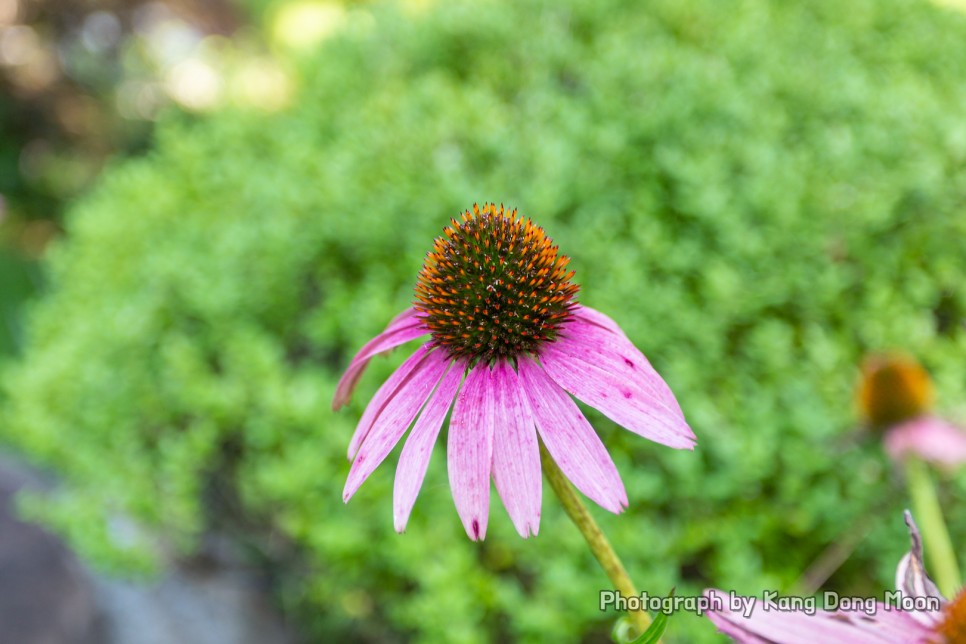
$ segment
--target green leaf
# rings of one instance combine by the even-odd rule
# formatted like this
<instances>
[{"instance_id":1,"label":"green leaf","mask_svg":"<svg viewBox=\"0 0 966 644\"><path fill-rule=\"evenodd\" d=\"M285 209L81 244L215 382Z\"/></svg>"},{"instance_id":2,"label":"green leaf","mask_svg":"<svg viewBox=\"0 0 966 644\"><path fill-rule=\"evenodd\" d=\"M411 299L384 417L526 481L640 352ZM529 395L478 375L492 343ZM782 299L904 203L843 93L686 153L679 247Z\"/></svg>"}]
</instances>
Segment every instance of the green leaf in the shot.
<instances>
[{"instance_id":1,"label":"green leaf","mask_svg":"<svg viewBox=\"0 0 966 644\"><path fill-rule=\"evenodd\" d=\"M666 630L669 617L668 613L659 612L648 629L632 642L632 644L654 644L660 640ZM673 587L668 596L669 598L674 596L675 590Z\"/></svg>"},{"instance_id":2,"label":"green leaf","mask_svg":"<svg viewBox=\"0 0 966 644\"><path fill-rule=\"evenodd\" d=\"M650 626L642 633L635 638L631 638L629 633L634 627L631 619L629 615L625 615L618 619L613 628L611 633L612 639L620 644L653 644L659 641L666 630L669 615L663 612L659 612L655 617ZM672 589L667 597L673 597L676 589Z\"/></svg>"},{"instance_id":3,"label":"green leaf","mask_svg":"<svg viewBox=\"0 0 966 644\"><path fill-rule=\"evenodd\" d=\"M667 613L659 613L655 618L650 627L636 639L631 644L653 644L659 641L663 635L667 627L668 617Z\"/></svg>"}]
</instances>

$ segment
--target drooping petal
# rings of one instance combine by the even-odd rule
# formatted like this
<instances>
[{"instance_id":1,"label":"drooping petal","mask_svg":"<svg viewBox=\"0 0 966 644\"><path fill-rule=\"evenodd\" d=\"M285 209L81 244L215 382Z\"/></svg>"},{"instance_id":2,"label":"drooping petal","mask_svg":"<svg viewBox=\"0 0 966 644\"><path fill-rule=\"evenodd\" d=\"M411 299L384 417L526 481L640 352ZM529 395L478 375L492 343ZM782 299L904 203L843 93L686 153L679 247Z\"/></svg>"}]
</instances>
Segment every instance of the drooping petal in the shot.
<instances>
[{"instance_id":1,"label":"drooping petal","mask_svg":"<svg viewBox=\"0 0 966 644\"><path fill-rule=\"evenodd\" d=\"M488 366L481 362L472 369L457 397L450 423L447 448L449 479L455 504L468 536L475 541L485 538L488 519L493 443L494 419L493 390L486 386L489 382Z\"/></svg>"},{"instance_id":2,"label":"drooping petal","mask_svg":"<svg viewBox=\"0 0 966 644\"><path fill-rule=\"evenodd\" d=\"M403 532L426 473L432 452L444 419L452 404L463 376L464 366L462 362L456 362L442 379L417 420L404 445L396 470L393 499L395 529L399 532Z\"/></svg>"},{"instance_id":3,"label":"drooping petal","mask_svg":"<svg viewBox=\"0 0 966 644\"><path fill-rule=\"evenodd\" d=\"M390 376L377 391L365 409L350 441L348 449L348 460L353 460L371 428L373 422L383 408L395 395L400 386L408 379L413 371L433 348L430 344L424 344L394 372Z\"/></svg>"},{"instance_id":4,"label":"drooping petal","mask_svg":"<svg viewBox=\"0 0 966 644\"><path fill-rule=\"evenodd\" d=\"M393 319L383 332L375 337L362 347L353 359L341 378L337 386L333 401L333 410L337 410L348 403L355 386L372 357L376 355L390 350L413 339L429 333L421 319L417 317L415 309L409 307Z\"/></svg>"},{"instance_id":5,"label":"drooping petal","mask_svg":"<svg viewBox=\"0 0 966 644\"><path fill-rule=\"evenodd\" d=\"M548 375L562 388L579 399L598 409L610 419L631 431L656 442L675 448L693 449L695 438L693 433L681 416L668 408L652 393L640 388L639 383L619 371L605 353L597 353L597 363L590 362L590 356L578 358L576 354L584 348L578 345L579 339L573 337L566 344L562 341L546 347L541 355L541 364Z\"/></svg>"},{"instance_id":6,"label":"drooping petal","mask_svg":"<svg viewBox=\"0 0 966 644\"><path fill-rule=\"evenodd\" d=\"M626 491L614 464L598 436L572 399L543 370L540 366L528 358L522 357L518 359L518 374L528 401L538 432L551 456L570 481L586 496L611 512L619 513L627 507Z\"/></svg>"},{"instance_id":7,"label":"drooping petal","mask_svg":"<svg viewBox=\"0 0 966 644\"><path fill-rule=\"evenodd\" d=\"M933 597L938 599L941 605L945 605L946 601L935 584L926 573L923 558L923 548L921 536L917 526L910 513L907 509L904 513L904 519L910 533L911 547L910 551L905 554L898 564L896 572L896 589L905 596L913 598ZM913 616L917 621L926 626L933 626L941 620L941 611L917 611Z\"/></svg>"},{"instance_id":8,"label":"drooping petal","mask_svg":"<svg viewBox=\"0 0 966 644\"><path fill-rule=\"evenodd\" d=\"M538 533L541 507L542 485L539 447L533 418L516 373L510 365L500 361L489 374L489 382L486 386L491 387L495 394L495 420L493 444L493 478L498 492L519 534L525 538Z\"/></svg>"},{"instance_id":9,"label":"drooping petal","mask_svg":"<svg viewBox=\"0 0 966 644\"><path fill-rule=\"evenodd\" d=\"M705 591L705 596L713 601L716 597L724 609L708 611L707 615L720 631L741 644L813 644L817 642L847 642L851 644L924 643L934 636L931 632L910 618L910 614L878 604L873 615L858 611L816 611L812 616L803 611L780 610L776 607L767 607L759 597L747 616L730 609L730 597L721 591L710 589Z\"/></svg>"},{"instance_id":10,"label":"drooping petal","mask_svg":"<svg viewBox=\"0 0 966 644\"><path fill-rule=\"evenodd\" d=\"M750 629L743 627L744 616L740 613L730 610L730 596L726 595L717 589L706 589L703 595L713 601L721 601L726 610L709 610L706 614L707 618L713 623L720 633L725 635L738 644L776 644L757 636Z\"/></svg>"},{"instance_id":11,"label":"drooping petal","mask_svg":"<svg viewBox=\"0 0 966 644\"><path fill-rule=\"evenodd\" d=\"M893 459L900 460L906 456L911 455L935 464L950 467L966 463L966 430L935 416L924 416L907 421L888 429L884 439L885 449Z\"/></svg>"},{"instance_id":12,"label":"drooping petal","mask_svg":"<svg viewBox=\"0 0 966 644\"><path fill-rule=\"evenodd\" d=\"M577 305L574 309L574 315L578 318L602 328L610 331L615 334L626 337L623 331L615 321L604 313L583 305Z\"/></svg>"},{"instance_id":13,"label":"drooping petal","mask_svg":"<svg viewBox=\"0 0 966 644\"><path fill-rule=\"evenodd\" d=\"M670 388L644 355L610 319L602 313L583 307L579 315L567 324L559 344L563 347L582 348L586 350L606 356L610 367L626 375L646 391L651 392L684 421L683 413L677 400ZM591 311L595 320L607 319L614 329L603 327L585 317ZM598 361L594 356L593 363Z\"/></svg>"},{"instance_id":14,"label":"drooping petal","mask_svg":"<svg viewBox=\"0 0 966 644\"><path fill-rule=\"evenodd\" d=\"M400 384L394 395L388 399L383 407L374 419L372 425L353 462L344 489L343 498L346 503L365 480L386 457L409 427L439 382L449 364L449 359L442 350L429 353L413 370L408 378Z\"/></svg>"},{"instance_id":15,"label":"drooping petal","mask_svg":"<svg viewBox=\"0 0 966 644\"><path fill-rule=\"evenodd\" d=\"M418 312L414 307L408 307L391 319L388 326L408 320L416 316Z\"/></svg>"}]
</instances>

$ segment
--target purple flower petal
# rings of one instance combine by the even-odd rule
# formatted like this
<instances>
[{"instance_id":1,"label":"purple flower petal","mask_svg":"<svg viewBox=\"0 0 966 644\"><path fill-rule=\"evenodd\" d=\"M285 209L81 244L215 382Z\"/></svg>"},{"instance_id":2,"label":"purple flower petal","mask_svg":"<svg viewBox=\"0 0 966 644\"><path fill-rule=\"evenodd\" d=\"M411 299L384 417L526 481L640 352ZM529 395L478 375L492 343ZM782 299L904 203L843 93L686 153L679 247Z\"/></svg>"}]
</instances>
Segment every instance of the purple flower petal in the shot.
<instances>
[{"instance_id":1,"label":"purple flower petal","mask_svg":"<svg viewBox=\"0 0 966 644\"><path fill-rule=\"evenodd\" d=\"M744 620L743 615L727 610L718 611L710 610L706 614L709 620L717 627L718 631L740 644L773 644L775 643L757 636L742 626ZM705 589L703 595L713 601L717 598L725 608L730 607L730 596L717 589Z\"/></svg>"},{"instance_id":2,"label":"purple flower petal","mask_svg":"<svg viewBox=\"0 0 966 644\"><path fill-rule=\"evenodd\" d=\"M567 325L568 334L562 337L556 342L544 348L541 357L549 352L564 355L568 361L603 369L613 374L618 374L631 385L640 390L649 398L652 404L680 421L685 422L680 408L664 382L639 351L625 339L619 338L626 346L618 346L613 343L619 337L582 322L574 321ZM589 327L595 330L591 333L584 333L581 327Z\"/></svg>"},{"instance_id":3,"label":"purple flower petal","mask_svg":"<svg viewBox=\"0 0 966 644\"><path fill-rule=\"evenodd\" d=\"M414 307L408 307L395 316L390 322L388 326L405 321L417 316L418 312Z\"/></svg>"},{"instance_id":4,"label":"purple flower petal","mask_svg":"<svg viewBox=\"0 0 966 644\"><path fill-rule=\"evenodd\" d=\"M395 394L401 384L405 382L415 368L433 347L429 344L425 344L417 349L382 385L367 405L350 441L348 449L348 460L353 460L370 429L374 420L386 404Z\"/></svg>"},{"instance_id":5,"label":"purple flower petal","mask_svg":"<svg viewBox=\"0 0 966 644\"><path fill-rule=\"evenodd\" d=\"M912 455L935 464L951 467L966 462L966 431L936 416L924 416L907 421L889 429L884 438L885 449L893 459L900 460L906 456Z\"/></svg>"},{"instance_id":6,"label":"purple flower petal","mask_svg":"<svg viewBox=\"0 0 966 644\"><path fill-rule=\"evenodd\" d=\"M337 386L333 401L333 411L347 404L356 385L371 358L376 355L390 350L413 339L429 333L429 329L425 327L413 308L405 310L390 322L386 329L367 343L355 356L341 378Z\"/></svg>"},{"instance_id":7,"label":"purple flower petal","mask_svg":"<svg viewBox=\"0 0 966 644\"><path fill-rule=\"evenodd\" d=\"M489 369L485 363L478 363L470 372L456 400L450 423L447 448L449 479L455 504L468 536L475 541L485 538L488 519L490 488L490 475L492 463L494 420L494 397L492 389L487 386L489 382Z\"/></svg>"},{"instance_id":8,"label":"purple flower petal","mask_svg":"<svg viewBox=\"0 0 966 644\"><path fill-rule=\"evenodd\" d=\"M602 328L620 336L626 337L623 331L616 322L604 313L583 305L577 305L574 310L574 315L578 318Z\"/></svg>"},{"instance_id":9,"label":"purple flower petal","mask_svg":"<svg viewBox=\"0 0 966 644\"><path fill-rule=\"evenodd\" d=\"M516 372L506 362L499 362L492 371L486 386L492 388L495 393L495 422L493 444L493 478L498 492L519 534L524 538L538 533L541 508L542 484L539 445L532 415L521 388Z\"/></svg>"},{"instance_id":10,"label":"purple flower petal","mask_svg":"<svg viewBox=\"0 0 966 644\"><path fill-rule=\"evenodd\" d=\"M602 356L606 357L608 369L624 374L642 389L651 393L684 422L683 412L672 391L643 354L619 329L615 332L603 328L597 324L578 317L566 325L563 339L557 343L562 350L574 351L578 357L593 364L599 364ZM603 313L594 312L598 318L607 318ZM585 307L582 311L583 315L592 310Z\"/></svg>"},{"instance_id":11,"label":"purple flower petal","mask_svg":"<svg viewBox=\"0 0 966 644\"><path fill-rule=\"evenodd\" d=\"M847 642L851 644L915 643L928 641L933 635L930 630L915 622L908 613L893 609L888 609L882 604L878 604L874 616L856 611L818 611L811 616L802 611L767 610L760 600L756 602L749 617L729 609L729 596L719 591L710 589L705 591L706 596L719 598L726 609L719 611L709 611L707 615L720 631L740 643L813 644L817 642Z\"/></svg>"},{"instance_id":12,"label":"purple flower petal","mask_svg":"<svg viewBox=\"0 0 966 644\"><path fill-rule=\"evenodd\" d=\"M394 511L394 524L397 532L403 532L426 473L432 452L444 419L452 404L463 376L464 366L463 362L456 362L442 379L417 420L404 445L396 470L393 499Z\"/></svg>"},{"instance_id":13,"label":"purple flower petal","mask_svg":"<svg viewBox=\"0 0 966 644\"><path fill-rule=\"evenodd\" d=\"M353 462L344 489L343 498L346 503L363 482L385 458L409 427L439 381L449 364L449 359L442 350L428 353L412 370L376 415L361 447Z\"/></svg>"},{"instance_id":14,"label":"purple flower petal","mask_svg":"<svg viewBox=\"0 0 966 644\"><path fill-rule=\"evenodd\" d=\"M551 456L570 481L589 498L611 512L619 513L627 507L627 498L625 489L615 466L596 433L571 398L535 363L528 358L522 357L518 359L518 372L532 412L538 432Z\"/></svg>"},{"instance_id":15,"label":"purple flower petal","mask_svg":"<svg viewBox=\"0 0 966 644\"><path fill-rule=\"evenodd\" d=\"M559 386L586 403L598 409L610 419L633 432L656 442L675 448L693 449L695 436L681 416L668 408L652 392L641 388L639 379L631 379L629 375L620 371L616 362L605 352L597 353L597 363L590 362L592 353L581 345L579 335L545 347L541 355L541 362L545 371Z\"/></svg>"}]
</instances>

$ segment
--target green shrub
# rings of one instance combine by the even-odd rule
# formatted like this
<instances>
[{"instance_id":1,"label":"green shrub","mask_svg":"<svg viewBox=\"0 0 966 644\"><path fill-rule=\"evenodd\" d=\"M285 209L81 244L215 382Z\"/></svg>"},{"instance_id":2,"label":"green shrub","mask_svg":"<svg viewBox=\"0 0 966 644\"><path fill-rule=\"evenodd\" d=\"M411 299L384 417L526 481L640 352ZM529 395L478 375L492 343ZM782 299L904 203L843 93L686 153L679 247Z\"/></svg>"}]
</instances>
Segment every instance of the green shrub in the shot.
<instances>
[{"instance_id":1,"label":"green shrub","mask_svg":"<svg viewBox=\"0 0 966 644\"><path fill-rule=\"evenodd\" d=\"M2 437L64 473L70 490L57 505L33 504L33 510L107 564L146 563L157 544L188 551L205 529L229 530L279 571L285 602L315 637L380 641L603 640L614 616L597 612L597 591L609 584L547 490L539 538L521 541L498 503L485 544L467 541L450 499L442 445L437 450L406 535L392 532L392 455L346 507L341 503L346 443L368 398L410 348L373 362L348 411L330 412L334 384L353 353L407 303L424 254L449 217L479 200L503 201L537 220L573 259L584 303L611 313L672 385L700 440L695 453L674 452L643 440L590 413L625 479L632 507L620 518L595 512L639 584L653 594L693 593L710 584L754 594L765 588L787 589L828 544L866 522L871 530L830 585L847 593L880 593L907 544L899 513L905 502L875 441L856 440L851 396L860 357L869 350L899 346L921 357L937 377L941 402L962 396L966 273L966 121L966 24L960 15L905 0L598 2L443 2L419 14L388 6L353 12L341 33L300 64L300 94L295 107L276 115L229 111L199 122L166 122L149 157L117 165L69 217L69 240L51 254L49 292L30 317L26 356L6 374ZM681 614L670 621L671 638L697 642L715 639L708 621ZM117 530L118 516L134 520L139 530ZM966 515L958 515L950 529L966 535ZM947 488L961 496L961 476Z\"/></svg>"}]
</instances>

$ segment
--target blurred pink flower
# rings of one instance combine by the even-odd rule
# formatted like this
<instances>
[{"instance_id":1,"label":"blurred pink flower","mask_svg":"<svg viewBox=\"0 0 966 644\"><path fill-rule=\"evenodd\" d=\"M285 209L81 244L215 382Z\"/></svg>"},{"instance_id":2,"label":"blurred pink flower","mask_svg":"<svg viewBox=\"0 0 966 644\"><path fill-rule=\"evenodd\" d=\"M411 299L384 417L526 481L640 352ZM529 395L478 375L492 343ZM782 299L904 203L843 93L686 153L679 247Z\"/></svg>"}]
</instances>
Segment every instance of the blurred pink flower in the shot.
<instances>
[{"instance_id":1,"label":"blurred pink flower","mask_svg":"<svg viewBox=\"0 0 966 644\"><path fill-rule=\"evenodd\" d=\"M895 460L900 461L908 456L913 456L934 464L950 467L966 462L966 430L931 413L935 397L934 385L929 374L917 360L909 355L895 352L869 355L863 363L856 396L859 408L865 421L872 430L882 433L886 452Z\"/></svg>"},{"instance_id":2,"label":"blurred pink flower","mask_svg":"<svg viewBox=\"0 0 966 644\"><path fill-rule=\"evenodd\" d=\"M371 357L426 334L432 336L388 378L369 403L350 442L348 455L352 463L342 498L347 501L412 426L399 459L394 485L394 521L397 532L404 530L427 469L434 444L451 405L447 450L449 478L456 509L471 540L484 539L487 527L491 477L517 531L524 537L538 533L542 490L539 439L560 468L579 490L610 512L619 513L627 506L627 495L616 468L599 438L568 393L595 407L617 423L642 436L671 447L692 449L695 439L671 390L610 317L572 301L578 289L565 269L568 260L532 221L489 204L466 212L437 238L420 274L414 307L404 311L358 352L338 384L333 403L335 410L345 404Z\"/></svg>"},{"instance_id":3,"label":"blurred pink flower","mask_svg":"<svg viewBox=\"0 0 966 644\"><path fill-rule=\"evenodd\" d=\"M756 607L749 615L728 609L730 597L713 588L705 591L705 596L717 598L725 609L709 611L707 615L722 633L743 644L859 644L961 644L966 641L966 592L961 591L953 601L947 603L924 570L921 536L908 510L905 516L912 544L911 550L901 559L896 571L896 587L902 597L917 600L922 610L903 610L881 602L876 603L874 614L856 610L816 611L812 616L802 611L765 610L763 606Z\"/></svg>"},{"instance_id":4,"label":"blurred pink flower","mask_svg":"<svg viewBox=\"0 0 966 644\"><path fill-rule=\"evenodd\" d=\"M884 436L884 444L887 452L894 460L901 460L907 456L914 456L931 463L942 466L953 467L966 462L966 430L936 416L929 415L912 419L889 428Z\"/></svg>"}]
</instances>

